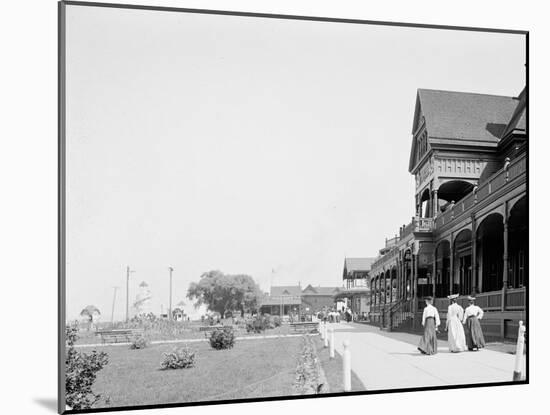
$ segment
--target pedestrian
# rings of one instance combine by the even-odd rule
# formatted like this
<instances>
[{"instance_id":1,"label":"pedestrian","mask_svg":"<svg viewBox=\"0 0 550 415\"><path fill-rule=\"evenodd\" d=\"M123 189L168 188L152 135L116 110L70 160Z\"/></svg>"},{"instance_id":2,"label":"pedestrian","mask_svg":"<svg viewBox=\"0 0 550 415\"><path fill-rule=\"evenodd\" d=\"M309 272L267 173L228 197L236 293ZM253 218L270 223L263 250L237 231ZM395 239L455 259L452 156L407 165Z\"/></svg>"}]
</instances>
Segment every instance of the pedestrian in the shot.
<instances>
[{"instance_id":1,"label":"pedestrian","mask_svg":"<svg viewBox=\"0 0 550 415\"><path fill-rule=\"evenodd\" d=\"M462 323L464 315L464 310L457 302L458 294L448 295L450 302L447 313L446 324L446 330L448 334L449 351L454 352L461 352L466 350L466 342L464 330Z\"/></svg>"},{"instance_id":2,"label":"pedestrian","mask_svg":"<svg viewBox=\"0 0 550 415\"><path fill-rule=\"evenodd\" d=\"M434 298L430 296L425 298L426 306L424 309L422 319L422 324L424 328L424 332L417 349L423 354L432 355L437 353L437 338L436 333L440 324L440 319L438 311L432 304Z\"/></svg>"},{"instance_id":3,"label":"pedestrian","mask_svg":"<svg viewBox=\"0 0 550 415\"><path fill-rule=\"evenodd\" d=\"M469 351L476 351L485 346L485 341L479 320L483 319L483 310L479 306L475 305L475 296L468 296L469 304L470 304L465 310L463 321L465 325L466 344Z\"/></svg>"}]
</instances>

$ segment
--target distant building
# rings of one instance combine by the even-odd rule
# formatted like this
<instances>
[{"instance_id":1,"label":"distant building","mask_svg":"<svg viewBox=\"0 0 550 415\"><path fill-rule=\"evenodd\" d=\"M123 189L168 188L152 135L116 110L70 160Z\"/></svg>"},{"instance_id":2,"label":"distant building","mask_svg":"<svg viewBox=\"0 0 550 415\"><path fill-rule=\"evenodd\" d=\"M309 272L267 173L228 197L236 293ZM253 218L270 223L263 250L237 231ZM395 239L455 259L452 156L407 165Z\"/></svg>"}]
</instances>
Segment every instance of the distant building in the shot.
<instances>
[{"instance_id":1,"label":"distant building","mask_svg":"<svg viewBox=\"0 0 550 415\"><path fill-rule=\"evenodd\" d=\"M136 297L136 299L133 305L134 313L137 316L141 315L148 314L152 311L151 308L151 300L152 296L147 283L144 280L139 286L139 291Z\"/></svg>"},{"instance_id":2,"label":"distant building","mask_svg":"<svg viewBox=\"0 0 550 415\"><path fill-rule=\"evenodd\" d=\"M184 310L185 304L183 301L180 301L176 306L173 311L172 313L173 317L174 320L179 322L184 321L188 318Z\"/></svg>"},{"instance_id":3,"label":"distant building","mask_svg":"<svg viewBox=\"0 0 550 415\"><path fill-rule=\"evenodd\" d=\"M99 322L101 317L101 313L97 307L93 305L88 305L82 310L80 314L81 318L81 322L87 329L91 329L95 327Z\"/></svg>"},{"instance_id":4,"label":"distant building","mask_svg":"<svg viewBox=\"0 0 550 415\"><path fill-rule=\"evenodd\" d=\"M370 275L371 267L376 258L366 258L345 258L344 263L342 276L344 288L334 295L334 301L344 301L343 308L350 308L356 319L361 320L367 319L370 308L370 299L371 295L370 286Z\"/></svg>"},{"instance_id":5,"label":"distant building","mask_svg":"<svg viewBox=\"0 0 550 415\"><path fill-rule=\"evenodd\" d=\"M319 286L315 287L310 284L301 292L302 300L302 307L306 314L314 314L325 309L335 307L334 295L340 291L340 288L336 287L323 287Z\"/></svg>"},{"instance_id":6,"label":"distant building","mask_svg":"<svg viewBox=\"0 0 550 415\"><path fill-rule=\"evenodd\" d=\"M261 301L260 312L274 315L287 316L293 313L299 315L302 311L302 290L300 285L294 286L272 286L269 295L265 295Z\"/></svg>"}]
</instances>

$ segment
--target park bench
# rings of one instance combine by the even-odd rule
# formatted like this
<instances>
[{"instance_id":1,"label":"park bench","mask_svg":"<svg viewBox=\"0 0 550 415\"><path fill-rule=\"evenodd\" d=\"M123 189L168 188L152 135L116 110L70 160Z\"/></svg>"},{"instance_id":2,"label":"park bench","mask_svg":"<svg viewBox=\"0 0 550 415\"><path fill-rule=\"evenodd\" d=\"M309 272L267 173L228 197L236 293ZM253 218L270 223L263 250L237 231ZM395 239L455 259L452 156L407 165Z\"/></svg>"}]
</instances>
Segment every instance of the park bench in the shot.
<instances>
[{"instance_id":1,"label":"park bench","mask_svg":"<svg viewBox=\"0 0 550 415\"><path fill-rule=\"evenodd\" d=\"M210 326L203 326L199 327L199 331L202 332L204 332L206 338L208 338L208 337L214 330L219 329L233 330L233 327L228 325L227 326L221 325L214 325Z\"/></svg>"},{"instance_id":2,"label":"park bench","mask_svg":"<svg viewBox=\"0 0 550 415\"><path fill-rule=\"evenodd\" d=\"M312 333L317 332L318 328L318 323L316 322L311 322L307 321L309 322L294 322L290 323L290 326L294 328L294 332L299 332Z\"/></svg>"},{"instance_id":3,"label":"park bench","mask_svg":"<svg viewBox=\"0 0 550 415\"><path fill-rule=\"evenodd\" d=\"M99 330L96 332L101 338L103 344L107 342L112 342L116 343L123 342L131 342L134 337L138 335L143 335L143 329L113 329L111 330Z\"/></svg>"}]
</instances>

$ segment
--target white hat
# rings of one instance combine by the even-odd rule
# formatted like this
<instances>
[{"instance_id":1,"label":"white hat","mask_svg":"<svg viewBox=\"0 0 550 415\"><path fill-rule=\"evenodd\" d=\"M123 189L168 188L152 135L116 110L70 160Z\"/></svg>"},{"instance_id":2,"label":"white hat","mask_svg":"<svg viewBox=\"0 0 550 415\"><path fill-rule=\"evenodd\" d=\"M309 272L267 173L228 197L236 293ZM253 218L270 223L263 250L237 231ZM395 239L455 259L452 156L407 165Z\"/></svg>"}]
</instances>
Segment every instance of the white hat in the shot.
<instances>
[{"instance_id":1,"label":"white hat","mask_svg":"<svg viewBox=\"0 0 550 415\"><path fill-rule=\"evenodd\" d=\"M454 299L458 298L459 296L459 294L451 294L453 295L448 295L447 298L451 300Z\"/></svg>"}]
</instances>

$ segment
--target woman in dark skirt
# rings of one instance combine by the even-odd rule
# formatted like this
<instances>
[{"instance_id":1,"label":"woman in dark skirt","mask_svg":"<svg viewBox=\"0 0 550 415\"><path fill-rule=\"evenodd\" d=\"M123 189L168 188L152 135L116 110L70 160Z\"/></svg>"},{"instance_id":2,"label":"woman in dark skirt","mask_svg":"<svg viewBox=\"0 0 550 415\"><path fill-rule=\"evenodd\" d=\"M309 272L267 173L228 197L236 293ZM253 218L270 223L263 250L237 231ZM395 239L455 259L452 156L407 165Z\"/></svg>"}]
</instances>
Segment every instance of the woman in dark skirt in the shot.
<instances>
[{"instance_id":1,"label":"woman in dark skirt","mask_svg":"<svg viewBox=\"0 0 550 415\"><path fill-rule=\"evenodd\" d=\"M475 297L469 295L468 299L470 305L465 309L463 322L465 326L466 343L469 351L473 351L485 347L485 341L479 320L483 319L483 310L479 306L475 305Z\"/></svg>"},{"instance_id":2,"label":"woman in dark skirt","mask_svg":"<svg viewBox=\"0 0 550 415\"><path fill-rule=\"evenodd\" d=\"M418 350L423 354L432 355L437 353L437 338L436 334L440 321L439 315L437 309L432 305L433 299L432 297L425 297L426 306L423 311L422 324L425 330L418 346Z\"/></svg>"}]
</instances>

